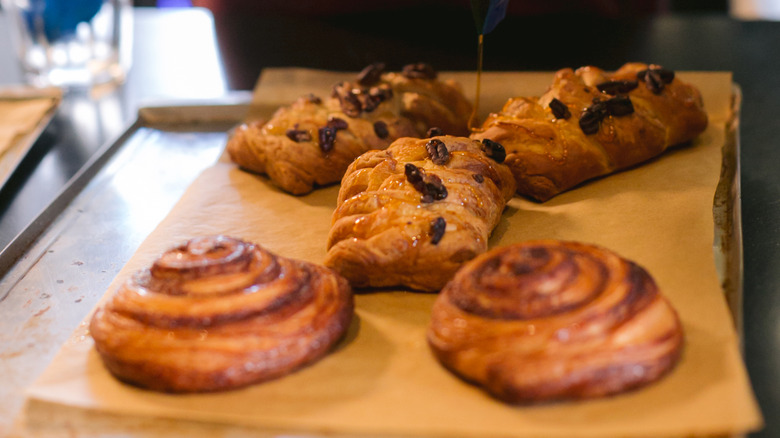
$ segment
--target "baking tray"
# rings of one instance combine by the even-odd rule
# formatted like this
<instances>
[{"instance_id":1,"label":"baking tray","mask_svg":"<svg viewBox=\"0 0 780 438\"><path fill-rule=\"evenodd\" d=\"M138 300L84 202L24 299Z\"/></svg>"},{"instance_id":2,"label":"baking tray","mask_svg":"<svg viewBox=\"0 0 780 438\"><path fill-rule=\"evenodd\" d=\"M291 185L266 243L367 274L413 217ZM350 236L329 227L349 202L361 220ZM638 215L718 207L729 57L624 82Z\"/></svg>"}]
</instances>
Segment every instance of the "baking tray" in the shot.
<instances>
[{"instance_id":1,"label":"baking tray","mask_svg":"<svg viewBox=\"0 0 780 438\"><path fill-rule=\"evenodd\" d=\"M67 183L41 213L0 252L0 275L6 274L0 282L0 299L9 292L9 277L19 273L20 269L10 269L20 260L24 266L26 260L31 260L29 250L32 244L104 168L114 155L128 143L135 141L134 137L146 130L165 132L179 132L196 131L200 133L212 132L224 134L228 128L234 126L247 112L249 104L245 103L249 97L246 93L237 93L222 100L186 106L181 104L168 104L141 108L135 121L114 140L101 147ZM166 144L167 136L161 135L147 142L146 147L160 151L160 157L153 162L175 160L175 156L169 156L170 149ZM210 163L197 163L194 168L183 168L179 166L170 166L164 171L173 180L178 181L179 174L203 168ZM30 140L31 144L50 121L50 114L40 124ZM199 149L202 145L195 141L191 149ZM172 186L168 181L162 189L167 190ZM124 157L122 161L132 160L133 157Z\"/></svg>"},{"instance_id":2,"label":"baking tray","mask_svg":"<svg viewBox=\"0 0 780 438\"><path fill-rule=\"evenodd\" d=\"M713 247L716 266L724 293L740 340L740 347L745 347L742 341L743 333L743 260L741 206L740 167L740 122L742 98L742 91L738 84L733 84L732 116L725 125L726 132L722 155L721 175L713 201L713 216L715 228Z\"/></svg>"},{"instance_id":3,"label":"baking tray","mask_svg":"<svg viewBox=\"0 0 780 438\"><path fill-rule=\"evenodd\" d=\"M0 411L23 413L21 391L43 369L72 331L100 299L108 285L144 239L173 206L192 180L219 157L230 129L243 120L249 109L247 102L239 103L216 102L199 105L169 105L141 108L136 121L117 139L104 147L68 185L41 217L39 227L26 230L21 241L29 241L0 283L0 296L7 296L0 305L4 308L24 308L24 314L4 320L2 332L17 331L23 324L27 340L17 339L3 344L0 354L9 369L24 369L28 378L8 381L0 391ZM738 331L741 327L742 258L739 200L739 129L738 116L728 125L721 178L713 205L713 215L716 226L713 247L724 290ZM49 410L38 406L34 411L44 416L32 420L46 431L78 423L79 435L113 434L131 430L140 436L201 435L229 432L238 435L273 436L239 426L207 425L160 419L152 421L58 406ZM733 105L737 116L741 101L739 88L735 86ZM29 339L40 340L34 348L30 348ZM13 424L0 424L0 433L5 427L15 429ZM36 324L29 325L30 315L37 317Z\"/></svg>"}]
</instances>

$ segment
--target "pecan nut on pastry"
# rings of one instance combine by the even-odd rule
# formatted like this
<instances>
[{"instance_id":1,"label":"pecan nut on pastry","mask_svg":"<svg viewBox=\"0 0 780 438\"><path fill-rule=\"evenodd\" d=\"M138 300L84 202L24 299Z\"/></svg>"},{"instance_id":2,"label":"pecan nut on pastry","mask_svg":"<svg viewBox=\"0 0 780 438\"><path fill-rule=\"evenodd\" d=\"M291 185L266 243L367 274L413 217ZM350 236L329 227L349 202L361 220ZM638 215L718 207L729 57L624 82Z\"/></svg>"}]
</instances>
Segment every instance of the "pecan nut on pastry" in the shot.
<instances>
[{"instance_id":1,"label":"pecan nut on pastry","mask_svg":"<svg viewBox=\"0 0 780 438\"><path fill-rule=\"evenodd\" d=\"M289 106L281 107L268 121L244 124L236 129L227 144L227 151L232 161L247 170L267 175L279 188L296 195L306 194L316 187L340 181L348 165L360 154L373 149L384 149L398 137L422 137L431 127L440 127L446 134L467 135L471 104L464 96L458 83L450 80L440 80L436 71L426 64L410 64L400 73L386 72L383 64L372 64L359 74L356 80L335 84L331 96L325 98L309 95L300 98Z\"/></svg>"},{"instance_id":2,"label":"pecan nut on pastry","mask_svg":"<svg viewBox=\"0 0 780 438\"><path fill-rule=\"evenodd\" d=\"M549 89L540 97L515 97L508 100L499 112L490 114L473 138L488 138L503 144L507 151L507 162L516 178L518 193L542 202L585 181L637 165L661 154L670 147L691 141L706 129L708 121L700 92L693 86L675 77L674 72L655 65L628 62L612 74L592 66L558 71Z\"/></svg>"},{"instance_id":3,"label":"pecan nut on pastry","mask_svg":"<svg viewBox=\"0 0 780 438\"><path fill-rule=\"evenodd\" d=\"M309 263L277 256L252 243L224 236L194 238L162 254L150 268L136 273L113 293L91 318L90 329L96 348L108 370L120 380L149 389L170 392L199 392L227 390L283 376L324 356L346 331L353 313L352 291L346 280L326 268Z\"/></svg>"},{"instance_id":4,"label":"pecan nut on pastry","mask_svg":"<svg viewBox=\"0 0 780 438\"><path fill-rule=\"evenodd\" d=\"M660 293L655 282L643 268L604 248L576 242L546 240L527 242L496 248L466 264L442 291L435 302L428 334L428 342L439 361L448 369L465 380L481 386L499 400L519 404L567 399L581 399L615 394L645 385L660 378L677 363L683 344L683 332L676 312Z\"/></svg>"},{"instance_id":5,"label":"pecan nut on pastry","mask_svg":"<svg viewBox=\"0 0 780 438\"><path fill-rule=\"evenodd\" d=\"M423 291L438 291L464 262L487 250L489 236L498 223L507 202L514 194L514 181L508 168L503 163L503 147L492 141L481 142L464 137L437 136L427 139L401 138L385 150L368 151L350 165L342 182L328 240L328 251L325 264L344 276L356 287L406 286Z\"/></svg>"}]
</instances>

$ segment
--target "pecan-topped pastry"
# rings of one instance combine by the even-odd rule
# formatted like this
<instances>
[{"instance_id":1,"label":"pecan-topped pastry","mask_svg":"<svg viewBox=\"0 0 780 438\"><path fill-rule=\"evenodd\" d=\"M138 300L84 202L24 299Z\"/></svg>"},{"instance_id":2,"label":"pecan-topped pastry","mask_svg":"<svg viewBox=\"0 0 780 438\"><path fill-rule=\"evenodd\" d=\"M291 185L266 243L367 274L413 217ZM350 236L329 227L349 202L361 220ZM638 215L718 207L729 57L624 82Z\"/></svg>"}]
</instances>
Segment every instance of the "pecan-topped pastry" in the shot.
<instances>
[{"instance_id":1,"label":"pecan-topped pastry","mask_svg":"<svg viewBox=\"0 0 780 438\"><path fill-rule=\"evenodd\" d=\"M629 62L612 74L595 67L559 70L555 75L552 85L541 97L516 97L509 99L500 111L489 116L473 138L496 140L506 147L507 161L516 179L518 193L540 201L544 201L585 181L636 165L661 154L670 147L694 140L706 127L708 123L700 92L694 87L675 77L674 73L659 66Z\"/></svg>"},{"instance_id":2,"label":"pecan-topped pastry","mask_svg":"<svg viewBox=\"0 0 780 438\"><path fill-rule=\"evenodd\" d=\"M539 240L496 248L466 264L442 290L433 307L428 340L435 355L444 366L463 379L481 386L498 399L511 403L527 403L606 396L647 385L669 372L679 359L683 345L682 326L675 311L659 291L657 285L645 269L605 248L579 242Z\"/></svg>"},{"instance_id":3,"label":"pecan-topped pastry","mask_svg":"<svg viewBox=\"0 0 780 438\"><path fill-rule=\"evenodd\" d=\"M496 151L503 148L493 142L488 146L476 140L452 136L438 136L428 139L401 138L384 150L368 151L351 164L343 179L328 241L328 251L325 263L358 287L403 285L417 290L432 291L440 289L463 263L486 250L489 236L499 220L506 204L514 192L514 181L508 168L487 153L499 155Z\"/></svg>"},{"instance_id":4,"label":"pecan-topped pastry","mask_svg":"<svg viewBox=\"0 0 780 438\"><path fill-rule=\"evenodd\" d=\"M346 331L353 313L352 291L347 281L329 269L309 263L277 256L252 243L225 236L210 236L192 239L162 254L150 268L136 273L116 290L91 318L90 329L96 348L108 370L120 380L149 389L171 392L197 392L227 390L280 377L323 357Z\"/></svg>"},{"instance_id":5,"label":"pecan-topped pastry","mask_svg":"<svg viewBox=\"0 0 780 438\"><path fill-rule=\"evenodd\" d=\"M227 150L232 161L247 170L268 175L273 182L287 192L298 195L308 193L316 187L338 182L353 159L368 150L385 148L396 139L402 137L423 137L430 128L437 127L447 134L468 135L467 127L472 107L461 91L460 85L450 80L440 80L435 70L427 64L409 64L401 73L387 72L383 64L372 64L358 74L356 80L341 82L334 85L330 96L305 96L288 106L282 107L267 121L241 125L228 140Z\"/></svg>"}]
</instances>

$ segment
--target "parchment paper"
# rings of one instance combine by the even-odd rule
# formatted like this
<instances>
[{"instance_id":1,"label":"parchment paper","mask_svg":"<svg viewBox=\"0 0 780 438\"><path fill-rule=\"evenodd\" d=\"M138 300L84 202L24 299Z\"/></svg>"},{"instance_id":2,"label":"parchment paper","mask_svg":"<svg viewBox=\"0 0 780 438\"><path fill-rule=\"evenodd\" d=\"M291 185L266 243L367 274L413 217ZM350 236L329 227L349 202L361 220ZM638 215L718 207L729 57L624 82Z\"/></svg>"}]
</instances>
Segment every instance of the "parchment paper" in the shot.
<instances>
[{"instance_id":1,"label":"parchment paper","mask_svg":"<svg viewBox=\"0 0 780 438\"><path fill-rule=\"evenodd\" d=\"M680 77L696 83L703 92L710 119L709 129L691 146L678 148L638 168L594 181L542 204L515 197L510 203L490 241L492 247L529 239L548 238L579 240L605 246L645 266L678 311L687 337L681 362L666 378L644 389L604 399L520 407L506 406L450 374L433 359L424 338L434 295L397 291L361 293L356 299L356 317L345 340L325 359L282 379L231 392L203 395L165 395L122 385L104 370L83 323L27 394L33 399L115 413L250 425L264 430L349 435L496 437L602 437L723 435L754 430L763 423L739 351L738 338L720 286L713 258L713 197L719 177L725 122L730 116L732 84L730 73L680 73ZM338 189L337 185L298 198L277 190L262 177L243 172L224 159L205 171L190 187L173 210L143 244L114 281L111 290L130 273L149 264L162 251L193 236L222 233L254 241L281 255L321 263L326 253L325 242ZM300 70L267 71L256 89L255 100L265 109L312 91L328 92L334 81L352 74ZM492 73L483 75L481 113L498 108L509 96L541 94L550 82L551 73ZM473 74L449 74L461 80L467 90L473 90Z\"/></svg>"},{"instance_id":2,"label":"parchment paper","mask_svg":"<svg viewBox=\"0 0 780 438\"><path fill-rule=\"evenodd\" d=\"M29 87L9 87L0 89L0 186L2 186L32 145L35 136L39 135L42 122L48 119L61 98L62 91L55 88L37 89Z\"/></svg>"}]
</instances>

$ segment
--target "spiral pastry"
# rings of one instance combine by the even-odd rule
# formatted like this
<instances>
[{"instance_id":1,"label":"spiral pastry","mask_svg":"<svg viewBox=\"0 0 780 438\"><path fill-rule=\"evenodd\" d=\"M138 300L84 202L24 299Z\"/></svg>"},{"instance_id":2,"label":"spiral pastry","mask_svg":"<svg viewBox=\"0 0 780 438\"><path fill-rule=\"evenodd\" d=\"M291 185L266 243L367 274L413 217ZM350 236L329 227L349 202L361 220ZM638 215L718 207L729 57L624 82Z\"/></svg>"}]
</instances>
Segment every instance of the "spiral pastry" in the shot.
<instances>
[{"instance_id":1,"label":"spiral pastry","mask_svg":"<svg viewBox=\"0 0 780 438\"><path fill-rule=\"evenodd\" d=\"M492 396L509 403L528 403L554 400L591 398L622 392L655 381L671 369L679 358L683 343L682 327L675 311L659 292L655 282L643 268L606 249L577 242L542 240L496 248L467 263L441 292L434 305L428 335L428 342L439 361L447 368L464 379L484 387Z\"/></svg>"},{"instance_id":2,"label":"spiral pastry","mask_svg":"<svg viewBox=\"0 0 780 438\"><path fill-rule=\"evenodd\" d=\"M254 244L226 236L211 236L192 239L162 254L149 269L137 272L99 307L91 320L90 329L96 348L108 370L120 380L149 389L170 392L200 392L232 389L279 377L322 357L345 332L353 314L352 291L346 280L326 268L309 263L277 256Z\"/></svg>"}]
</instances>

